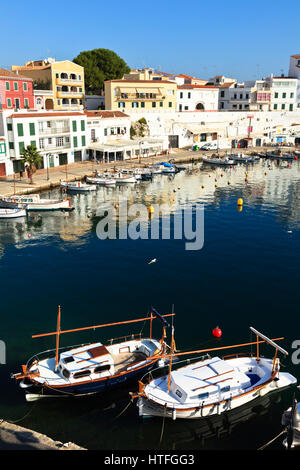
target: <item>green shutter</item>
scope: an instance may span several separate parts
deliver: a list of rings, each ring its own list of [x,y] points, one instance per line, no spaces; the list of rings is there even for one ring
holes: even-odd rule
[[[23,128],[23,124],[22,123],[18,123],[20,124],[17,124],[18,136],[24,136]]]
[[[19,142],[19,152],[21,155],[23,148],[24,150],[25,146],[24,142]]]
[[[85,146],[86,145],[86,141],[85,136],[82,136],[82,146]]]
[[[35,125],[34,123],[30,123],[29,125],[30,133],[31,136],[35,135]]]
[[[30,145],[36,148],[36,141],[32,141],[31,140]]]
[[[18,91],[18,83],[16,82],[14,82],[14,90],[17,91]]]
[[[293,111],[293,104],[290,104],[289,107],[289,111]]]
[[[81,131],[85,131],[85,121],[83,120],[81,120]]]
[[[79,146],[78,145],[77,137],[75,135],[73,138],[73,146],[75,147]],[[73,122],[75,122],[74,120]]]
[[[12,106],[11,101],[11,99],[9,98],[7,98],[7,106],[10,107]]]
[[[8,131],[12,131],[13,130],[12,125],[11,123],[8,123],[7,126]]]
[[[13,142],[9,142],[9,149],[14,149],[14,143]]]
[[[77,122],[76,121],[72,121],[72,124],[73,132],[76,132],[77,130]]]
[[[5,82],[6,86],[6,90],[8,90],[9,92],[10,88],[10,83],[9,82]]]

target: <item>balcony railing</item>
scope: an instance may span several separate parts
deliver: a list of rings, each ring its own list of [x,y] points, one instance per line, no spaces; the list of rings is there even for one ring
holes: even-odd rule
[[[64,91],[57,91],[57,97],[60,98],[78,98],[83,97],[83,93],[82,92]]]
[[[152,94],[146,93],[148,94],[144,94],[144,96],[138,95],[138,97],[136,93],[129,93],[124,96],[122,96],[119,92],[116,96],[118,101],[127,101],[125,100],[136,101],[154,100],[158,100],[160,101],[166,98],[163,96],[162,95],[157,93],[152,96],[149,96]]]
[[[79,78],[74,79],[68,78],[56,78],[56,84],[66,84],[71,83],[69,84],[74,85],[76,83],[83,85],[83,80],[77,79]]]
[[[46,152],[50,150],[57,150],[62,149],[71,148],[71,144],[70,142],[66,143],[66,142],[61,145],[56,144],[46,145],[42,146],[44,147],[40,147],[40,151],[42,152]]]
[[[70,128],[68,127],[61,128],[51,127],[52,128],[41,129],[39,130],[39,134],[42,135],[48,135],[55,134],[68,133],[70,132]]]

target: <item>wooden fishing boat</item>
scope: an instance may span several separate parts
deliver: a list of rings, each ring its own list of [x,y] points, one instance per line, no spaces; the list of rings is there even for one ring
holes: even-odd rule
[[[117,173],[114,176],[115,179],[117,184],[123,184],[136,183],[137,181],[136,177],[132,174],[128,174],[121,172]]]
[[[26,215],[26,210],[24,209],[0,209],[0,219],[7,219],[14,218],[25,217]]]
[[[174,315],[175,313],[160,315],[152,306],[150,316],[139,319],[62,331],[60,327],[62,310],[58,307],[57,332],[34,335],[33,338],[51,336],[56,336],[56,348],[36,355],[29,359],[26,365],[22,365],[22,372],[11,376],[20,382],[20,387],[25,390],[27,401],[32,401],[47,397],[69,396],[80,396],[98,393],[137,377],[150,370],[155,366],[164,366],[164,360],[160,361],[161,357],[167,352],[167,345],[164,340],[166,336],[166,329],[169,325],[165,318]],[[86,330],[92,330],[104,327],[150,321],[150,331],[148,337],[142,338],[140,334],[110,340],[110,344],[106,345],[99,342],[64,348],[59,348],[59,340],[61,334]],[[160,320],[162,327],[162,336],[159,340],[152,338],[152,323],[154,319]]]
[[[40,194],[31,194],[29,195],[15,195],[7,197],[3,196],[0,196],[0,206],[5,208],[18,209],[25,209],[28,211],[42,211],[65,210],[72,210],[70,198],[65,198],[57,200],[55,199],[40,198]]]
[[[193,359],[197,362],[190,361],[184,365],[178,361],[177,365],[182,364],[179,369],[172,371],[172,358],[192,353],[174,353],[173,332],[172,336],[169,371],[165,376],[151,379],[146,375],[139,383],[139,392],[134,396],[138,398],[137,404],[140,416],[158,416],[172,418],[196,419],[226,412],[246,404],[258,397],[289,386],[297,382],[296,378],[286,372],[279,372],[280,366],[277,356],[278,350],[285,355],[289,354],[274,342],[250,326],[251,331],[257,336],[256,342],[232,346],[228,346],[191,352],[194,354],[256,344],[257,348],[257,356],[236,354],[222,358],[209,356]],[[259,344],[266,342],[275,348],[275,356],[271,359],[259,357]]]
[[[103,174],[105,175],[100,175],[93,177],[87,177],[86,180],[87,183],[105,186],[112,186],[116,185],[116,181],[112,176],[108,174]]]
[[[97,189],[96,185],[89,184],[85,184],[80,181],[75,181],[77,182],[62,182],[61,181],[60,186],[62,189],[66,189],[69,192],[87,192],[94,191]]]

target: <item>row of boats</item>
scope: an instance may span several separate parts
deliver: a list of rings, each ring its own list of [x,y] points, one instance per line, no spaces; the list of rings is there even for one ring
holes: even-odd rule
[[[239,153],[228,154],[222,157],[214,155],[210,157],[203,157],[203,163],[214,165],[231,166],[235,165],[239,163],[244,163],[249,164],[254,163],[258,161],[262,158],[277,160],[288,161],[297,160],[300,152],[288,153],[290,154],[282,153],[279,149],[271,152],[259,152],[255,155],[251,155]]]
[[[285,338],[269,338],[254,328],[249,327],[255,339],[247,343],[182,352],[177,350],[175,345],[173,319],[176,313],[161,315],[153,306],[146,316],[131,320],[65,330],[61,330],[61,310],[59,306],[56,331],[38,334],[31,337],[36,338],[51,336],[57,339],[55,349],[36,354],[21,367],[21,371],[11,375],[25,392],[26,401],[32,401],[48,398],[63,397],[67,398],[99,394],[120,385],[124,386],[131,380],[136,381],[136,392],[130,392],[131,400],[136,400],[139,417],[152,417],[156,416],[173,419],[201,419],[230,412],[270,393],[281,390],[296,384],[298,380],[288,372],[280,370],[279,352],[285,356],[289,354],[277,342]],[[65,347],[60,347],[61,334],[90,330],[111,326],[138,323],[149,323],[149,332],[144,338],[141,334],[109,340],[107,344],[96,342]],[[267,344],[274,349],[274,355],[269,357],[262,356],[260,350],[261,344]],[[160,337],[153,338],[153,322],[161,322],[162,331]],[[239,352],[240,348],[248,347],[251,352],[254,345],[256,352],[243,353]],[[172,323],[170,345],[165,340]],[[230,355],[218,354],[227,350],[232,350]]]
[[[137,168],[130,170],[124,169],[113,172],[105,172],[101,174],[96,171],[93,177],[87,177],[85,183],[81,181],[70,182],[64,181],[60,183],[60,188],[64,191],[71,193],[87,193],[96,190],[98,185],[102,186],[111,187],[124,184],[134,184],[140,181],[151,181],[155,175],[165,174],[166,175],[173,175],[184,168],[171,163],[161,162],[146,168]],[[24,195],[0,196],[0,219],[5,219],[25,217],[28,211],[70,211],[74,209],[71,204],[71,198],[67,197],[56,199],[41,198],[39,194]]]

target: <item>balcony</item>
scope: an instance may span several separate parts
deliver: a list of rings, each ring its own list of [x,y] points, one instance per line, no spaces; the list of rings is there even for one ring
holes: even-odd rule
[[[57,97],[60,98],[83,98],[84,94],[82,92],[64,91],[57,91]]]
[[[52,135],[65,133],[69,133],[70,131],[70,127],[56,128],[58,127],[48,127],[50,128],[40,129],[39,130],[39,135]]]
[[[59,85],[78,85],[83,87],[84,85],[84,84],[83,80],[67,78],[56,78],[56,84]]]
[[[130,93],[124,94],[118,93],[117,92],[116,97],[118,101],[143,101],[147,100],[152,101],[161,101],[166,98],[160,94],[156,93],[151,96],[150,97],[151,93],[140,94],[134,93]]]
[[[42,147],[40,147],[40,151],[42,152],[46,152],[54,150],[66,149],[71,148],[71,143],[69,142],[65,142],[61,145],[56,143],[55,144],[45,145]]]

